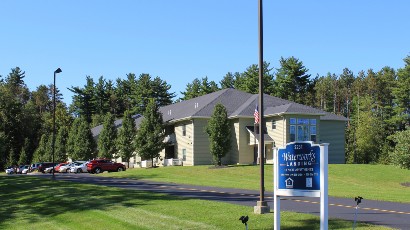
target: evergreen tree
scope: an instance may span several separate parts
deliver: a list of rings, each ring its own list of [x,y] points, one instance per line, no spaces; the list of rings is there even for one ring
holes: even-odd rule
[[[398,125],[398,130],[405,130],[406,126],[410,126],[410,68],[410,56],[408,56],[404,59],[405,67],[398,70],[397,78],[397,87],[392,90],[393,97],[393,101],[396,106],[394,107],[395,118],[394,122]]]
[[[147,159],[151,159],[153,164],[153,159],[159,157],[161,150],[165,148],[164,137],[165,139],[165,134],[163,120],[162,115],[159,111],[154,99],[150,99],[146,110],[135,139],[135,144],[137,152],[142,158]]]
[[[304,99],[307,93],[307,88],[309,81],[310,74],[306,74],[309,70],[304,66],[302,61],[292,56],[293,57],[285,58],[281,57],[280,62],[281,67],[277,70],[275,84],[276,82],[275,92],[275,96],[285,99],[293,101],[299,103],[304,103]]]
[[[333,83],[336,79],[336,77],[334,73],[333,75],[329,73],[325,76],[319,77],[315,85],[316,99],[316,107],[317,107],[325,111],[329,112],[333,111],[333,96],[334,98],[333,89]]]
[[[255,64],[249,66],[243,73],[239,75],[235,74],[235,78],[234,87],[239,90],[254,94],[259,93],[259,66]],[[273,75],[270,74],[271,68],[269,68],[270,63],[266,62],[264,62],[263,67],[263,79],[264,91],[263,93],[271,95],[273,95],[275,90],[274,85]]]
[[[360,163],[364,164],[373,163],[377,163],[382,152],[383,139],[383,135],[384,130],[380,118],[376,115],[374,105],[371,101],[371,97],[365,97],[360,100],[360,111],[356,121],[357,125],[355,132],[356,138],[356,147],[355,152],[348,162]]]
[[[14,149],[10,149],[9,154],[8,160],[7,162],[7,166],[13,166],[17,165],[16,154],[15,156]]]
[[[103,127],[98,139],[98,153],[99,157],[112,159],[111,158],[117,153],[116,141],[117,137],[117,131],[114,122],[115,122],[115,118],[111,113],[107,113],[104,120]]]
[[[222,89],[229,88],[234,88],[234,84],[235,80],[234,75],[230,72],[228,72],[223,78],[220,82],[220,84]]]
[[[86,160],[95,158],[96,146],[95,141],[93,138],[90,127],[87,121],[83,117],[75,119],[71,128],[69,134],[67,142],[67,146],[68,156],[74,160]]]
[[[129,161],[131,157],[135,156],[135,152],[134,141],[136,133],[135,123],[131,113],[129,110],[126,110],[122,121],[122,125],[119,129],[118,133],[117,144],[118,151],[122,159],[122,161],[124,161],[128,162],[128,168],[129,166]]]
[[[67,150],[68,156],[74,159],[74,155],[75,156],[78,154],[74,152],[76,151],[76,145],[79,127],[81,122],[82,121],[78,118],[76,118],[73,122],[69,131],[68,136],[66,148]]]
[[[24,144],[22,148],[21,148],[18,164],[20,165],[24,165],[30,163],[29,158],[28,160],[28,156],[27,154],[29,146],[29,141],[27,137],[24,142]]]
[[[231,138],[230,125],[227,114],[226,108],[221,104],[217,104],[215,107],[212,115],[205,130],[209,136],[210,144],[210,151],[213,157],[215,165],[221,166],[222,162],[221,161],[222,157],[226,155],[230,148]]]
[[[203,95],[201,91],[200,92],[201,87],[201,83],[199,79],[197,78],[195,78],[192,82],[187,84],[185,92],[179,92],[183,95],[185,95],[180,99],[183,100],[187,100]]]
[[[55,161],[58,162],[62,162],[66,161],[68,156],[67,147],[68,138],[69,132],[67,127],[65,126],[61,126],[58,130],[56,137],[55,144]]]
[[[89,124],[85,119],[80,118],[80,123],[78,127],[77,135],[76,140],[74,151],[72,155],[72,158],[76,160],[84,160],[91,159],[95,158],[96,146],[95,141],[93,138]]]
[[[37,148],[34,153],[33,157],[33,161],[36,162],[42,162],[51,161],[50,155],[47,152],[47,148],[49,136],[47,134],[43,134],[41,137],[39,144]]]
[[[6,149],[6,137],[4,132],[2,131],[0,131],[0,168],[4,168],[3,167],[6,163],[7,154]],[[1,122],[1,118],[0,120]]]
[[[88,123],[92,123],[92,115],[95,114],[96,108],[96,103],[94,93],[94,86],[95,84],[93,80],[90,76],[87,76],[86,79],[87,82],[84,88],[76,87],[69,88],[70,91],[74,93],[73,100],[73,101],[70,107],[71,112],[77,115],[84,117]]]

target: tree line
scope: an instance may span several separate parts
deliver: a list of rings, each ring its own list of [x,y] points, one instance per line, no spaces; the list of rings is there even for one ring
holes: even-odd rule
[[[396,146],[406,144],[408,149],[410,115],[410,57],[404,58],[404,67],[397,69],[385,67],[378,71],[370,69],[356,74],[346,67],[341,74],[329,73],[324,76],[311,76],[302,61],[294,57],[282,58],[277,69],[270,68],[270,63],[265,62],[263,68],[264,93],[317,108],[349,118],[346,128],[346,163],[392,163],[405,162],[410,163],[409,151],[398,152]],[[91,134],[91,128],[104,123],[104,129],[113,124],[114,119],[123,118],[125,122],[127,117],[137,114],[144,114],[150,106],[156,108],[203,95],[225,88],[233,88],[254,94],[258,93],[259,78],[258,77],[259,69],[257,65],[251,65],[243,72],[228,72],[219,83],[209,81],[207,77],[197,78],[187,84],[185,90],[177,100],[175,92],[170,92],[171,86],[159,77],[153,77],[148,74],[127,74],[124,79],[118,78],[114,81],[101,77],[96,81],[90,76],[86,76],[86,85],[69,87],[74,94],[72,103],[67,106],[62,100],[62,96],[56,88],[56,160],[63,161],[68,157],[87,159],[98,156],[108,156],[112,153],[131,153],[125,148],[130,141],[139,142],[138,146],[144,145],[144,139],[119,137],[123,131],[119,130],[114,144],[106,144],[114,134],[101,134],[106,140],[96,144]],[[24,83],[25,72],[16,66],[6,77],[0,77],[0,167],[12,164],[51,160],[52,110],[53,85],[41,85],[31,92]],[[147,124],[148,130],[153,129]],[[127,158],[129,154],[122,157]]]

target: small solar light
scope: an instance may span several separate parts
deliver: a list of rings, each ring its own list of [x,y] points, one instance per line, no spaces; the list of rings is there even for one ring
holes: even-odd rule
[[[247,223],[249,219],[249,217],[247,216],[242,216],[238,219],[241,220],[244,225],[245,223],[246,229],[247,230],[248,230],[248,226]]]

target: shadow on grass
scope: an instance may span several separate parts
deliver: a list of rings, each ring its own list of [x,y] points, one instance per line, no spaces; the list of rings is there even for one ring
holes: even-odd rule
[[[32,222],[38,222],[42,218],[51,217],[68,212],[79,212],[89,210],[108,210],[114,206],[134,207],[148,205],[153,201],[164,200],[164,201],[175,200],[184,200],[185,198],[171,196],[134,190],[121,189],[61,181],[53,181],[46,179],[30,176],[0,176],[0,228],[2,223],[11,221],[16,218],[26,218]]]

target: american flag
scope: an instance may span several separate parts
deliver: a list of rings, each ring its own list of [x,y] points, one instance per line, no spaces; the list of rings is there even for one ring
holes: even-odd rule
[[[255,125],[256,124],[260,123],[259,122],[259,117],[258,106],[257,104],[254,112]]]

